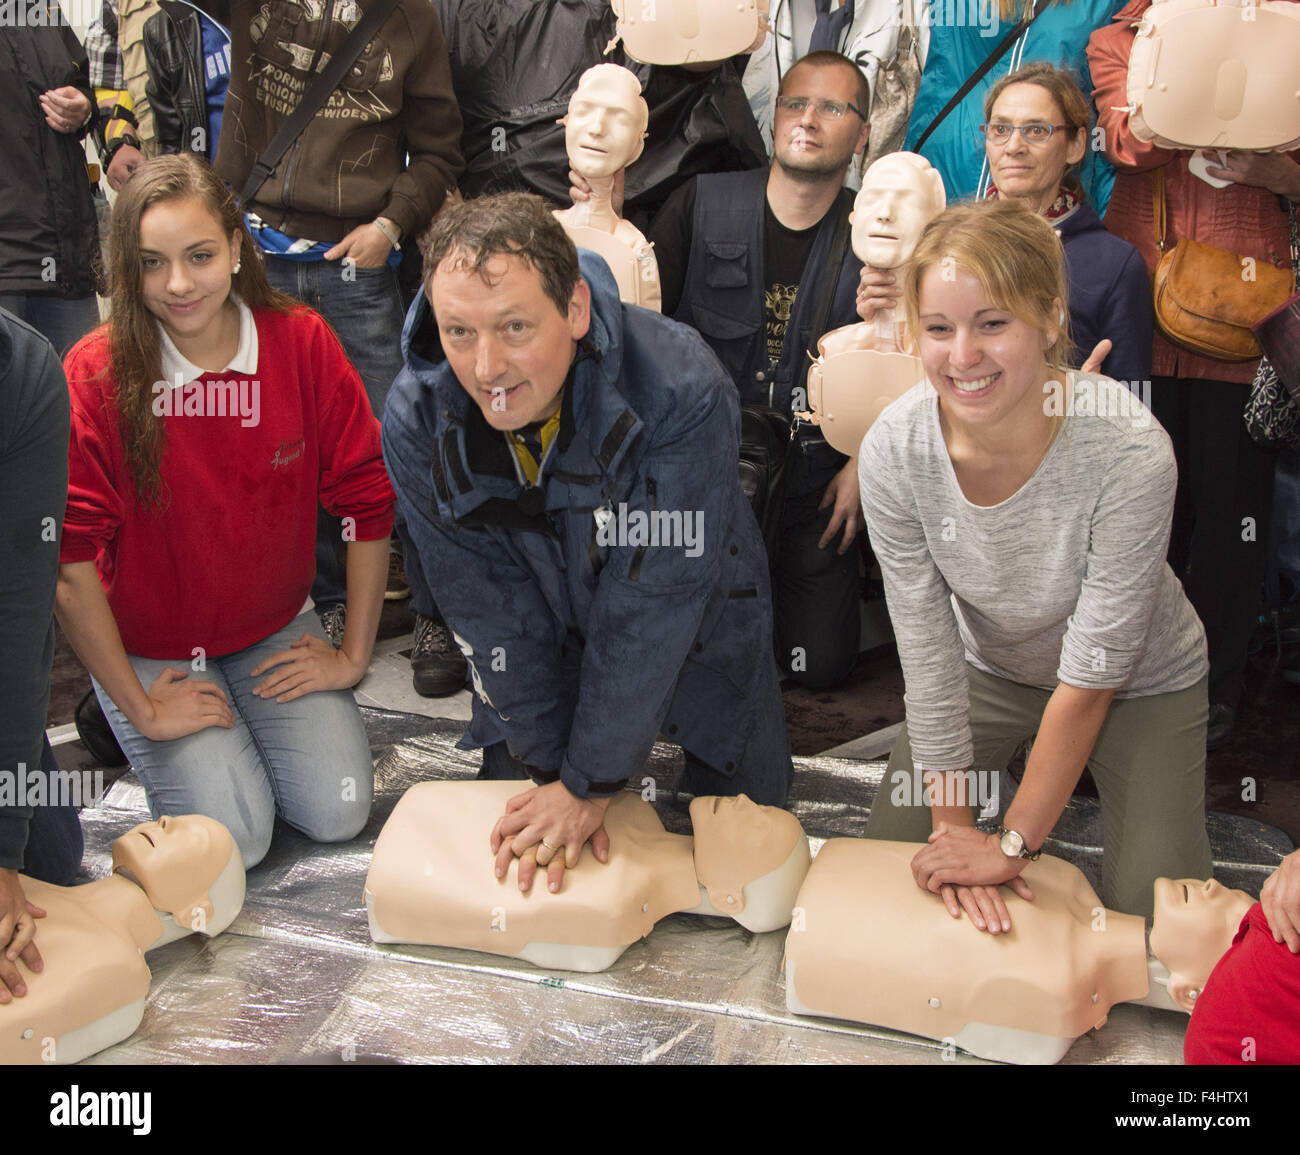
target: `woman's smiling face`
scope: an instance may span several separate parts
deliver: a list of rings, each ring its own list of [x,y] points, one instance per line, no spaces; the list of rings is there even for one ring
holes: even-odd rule
[[[230,295],[233,269],[239,258],[239,235],[223,235],[220,219],[196,196],[162,200],[146,209],[140,220],[141,290],[146,308],[157,317],[182,353],[200,347],[220,332],[222,310]]]
[[[919,343],[921,357],[929,379],[939,393],[944,409],[962,423],[986,428],[1032,409],[1043,410],[1043,383],[1051,377],[1044,353],[1057,338],[1056,326],[1045,331],[990,303],[979,279],[961,267],[940,263],[927,267],[919,285]],[[1058,298],[1053,304],[1060,317],[1063,307]]]

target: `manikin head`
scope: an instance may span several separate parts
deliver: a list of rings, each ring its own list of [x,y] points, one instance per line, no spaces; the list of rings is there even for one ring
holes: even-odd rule
[[[749,925],[742,915],[753,893],[745,890],[787,865],[797,848],[804,847],[802,868],[791,872],[791,888],[782,918],[774,925],[785,925],[798,887],[806,871],[808,858],[802,827],[792,813],[775,807],[758,805],[743,794],[732,797],[706,796],[695,798],[690,805],[696,871],[699,883],[715,909]]]
[[[925,228],[946,207],[946,195],[940,174],[923,156],[899,151],[880,158],[866,172],[851,215],[853,250],[864,263],[882,269],[898,268],[909,260]]]
[[[1157,878],[1154,885],[1154,920],[1150,935],[1151,951],[1169,971],[1168,992],[1177,1005],[1190,1012],[1215,965],[1228,949],[1243,917],[1254,901],[1244,891],[1227,889],[1216,881]]]
[[[241,857],[225,825],[202,814],[174,817],[164,816],[155,821],[140,824],[114,842],[112,854],[113,870],[129,876],[143,889],[154,909],[171,914],[178,926],[209,935],[219,933],[237,915],[242,904],[244,878]],[[238,901],[230,902],[227,875],[238,873]]]
[[[570,164],[583,177],[610,177],[637,159],[643,150],[649,116],[648,105],[641,95],[641,83],[629,69],[607,62],[587,69],[570,99],[567,114],[561,121],[566,127],[566,147]]]

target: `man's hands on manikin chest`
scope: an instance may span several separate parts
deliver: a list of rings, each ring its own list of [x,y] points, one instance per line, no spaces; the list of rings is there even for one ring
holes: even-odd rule
[[[521,891],[529,893],[538,866],[546,870],[548,891],[555,893],[560,889],[565,869],[577,867],[588,841],[597,861],[609,862],[610,842],[603,825],[604,814],[614,796],[596,799],[582,799],[571,793],[561,781],[540,785],[511,798],[507,803],[505,815],[496,822],[490,837],[491,850],[496,859],[496,876],[504,882],[511,858],[519,858],[518,882]]]

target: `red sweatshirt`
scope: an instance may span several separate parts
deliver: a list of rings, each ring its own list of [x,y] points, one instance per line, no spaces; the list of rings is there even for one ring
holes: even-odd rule
[[[166,423],[161,475],[165,488],[162,512],[142,510],[135,499],[118,427],[107,327],[99,329],[76,344],[65,359],[72,409],[69,497],[59,560],[65,563],[95,561],[127,653],[143,657],[190,660],[198,646],[211,658],[238,651],[283,628],[301,610],[314,576],[317,505],[355,521],[355,540],[385,539],[392,529],[394,496],[382,463],[379,431],[360,378],[321,316],[303,307],[288,314],[253,309],[258,338],[257,388],[245,380],[241,386],[245,406],[213,404],[220,391],[197,386],[237,377],[235,371],[204,374],[183,393],[209,410],[205,415],[184,415],[177,393]]]
[[[1215,967],[1195,1005],[1184,1041],[1184,1062],[1189,1065],[1226,1064],[1300,1064],[1300,956],[1292,954],[1288,946],[1275,941],[1261,905],[1258,901],[1245,915],[1230,948]]]

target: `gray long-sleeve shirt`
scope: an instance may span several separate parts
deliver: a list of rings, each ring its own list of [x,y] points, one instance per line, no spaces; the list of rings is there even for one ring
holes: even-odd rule
[[[965,662],[1003,679],[1052,690],[1060,681],[1084,689],[1116,689],[1118,697],[1138,697],[1186,689],[1204,677],[1208,668],[1204,629],[1165,559],[1177,476],[1170,440],[1133,393],[1106,379],[1078,383],[1071,373],[1071,400],[1061,430],[1035,473],[1014,495],[992,507],[975,506],[962,494],[939,426],[937,392],[925,381],[886,408],[863,442],[858,463],[863,506],[885,587],[906,683],[905,706],[915,765],[926,770],[964,769],[973,763]]]

